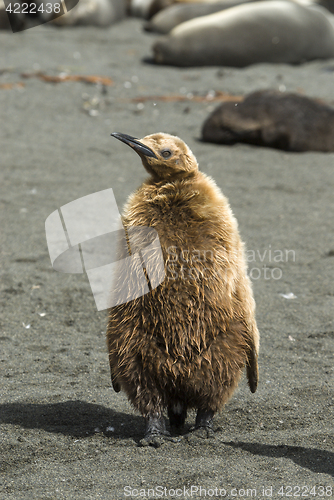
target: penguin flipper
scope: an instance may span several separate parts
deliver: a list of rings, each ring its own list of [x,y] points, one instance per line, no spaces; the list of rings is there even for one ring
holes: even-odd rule
[[[111,379],[113,388],[116,393],[120,392],[121,388],[119,384],[116,380]]]
[[[247,369],[246,367],[248,382],[249,386],[252,393],[255,393],[257,388],[259,375],[258,368],[258,356],[256,351],[254,347],[253,347],[249,353],[248,355],[247,364]]]

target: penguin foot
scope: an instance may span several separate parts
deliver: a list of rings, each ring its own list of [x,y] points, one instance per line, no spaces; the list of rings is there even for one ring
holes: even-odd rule
[[[175,443],[180,441],[180,438],[173,437],[168,433],[164,434],[153,434],[147,435],[142,439],[139,442],[139,446],[143,447],[148,446],[152,446],[156,448],[160,447],[160,446],[166,442],[173,442]]]
[[[188,442],[194,442],[200,440],[214,438],[214,432],[212,426],[212,421],[214,414],[214,412],[210,410],[201,410],[199,409],[196,417],[195,426],[190,429],[188,434],[184,435]]]
[[[213,429],[210,427],[192,427],[189,431],[184,437],[188,443],[194,444],[197,443],[202,443],[204,439],[205,440],[209,439],[211,440],[215,438]]]
[[[145,437],[139,441],[139,446],[152,446],[157,448],[161,446],[165,441],[178,442],[179,439],[172,437],[168,431],[166,430],[164,417],[159,413],[155,413],[147,416],[146,419],[146,428]]]
[[[211,410],[206,410],[198,409],[195,424],[195,428],[202,428],[200,427],[207,428],[211,428],[212,430],[212,422],[214,414],[215,413]]]

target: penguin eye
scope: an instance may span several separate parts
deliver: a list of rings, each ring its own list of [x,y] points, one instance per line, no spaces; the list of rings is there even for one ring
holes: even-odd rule
[[[165,158],[168,158],[172,156],[172,154],[171,150],[167,149],[165,149],[161,151],[161,155]]]

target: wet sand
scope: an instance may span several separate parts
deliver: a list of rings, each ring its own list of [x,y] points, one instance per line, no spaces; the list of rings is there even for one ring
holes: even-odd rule
[[[317,61],[298,67],[262,64],[243,69],[221,68],[180,69],[156,66],[143,62],[155,37],[141,32],[141,21],[130,19],[106,30],[96,28],[58,29],[42,26],[18,34],[0,32],[0,111],[1,120],[0,219],[0,276],[1,286],[0,347],[0,430],[0,499],[118,499],[140,495],[165,498],[221,498],[306,496],[313,498],[333,496],[334,476],[333,426],[334,276],[334,153],[291,153],[242,145],[226,147],[198,142],[202,123],[218,102],[133,100],[140,96],[205,94],[212,89],[240,95],[261,88],[278,88],[302,92],[334,104],[333,61]],[[261,337],[259,390],[252,396],[244,379],[225,410],[215,418],[215,438],[208,440],[183,439],[157,449],[137,447],[144,430],[143,418],[132,409],[124,395],[112,392],[105,341],[106,311],[97,312],[86,274],[60,274],[52,269],[46,243],[44,224],[48,215],[61,206],[80,197],[112,187],[119,207],[146,176],[140,162],[131,150],[109,136],[114,130],[139,137],[159,131],[180,135],[194,152],[203,171],[213,176],[229,200],[248,250],[249,266],[257,307],[257,319]],[[24,78],[21,74],[39,72],[51,75],[63,73],[109,77],[115,83],[106,87],[79,82],[48,83],[36,77]],[[191,412],[186,423],[188,429],[195,420]],[[1,87],[5,83],[20,83],[12,88]]]

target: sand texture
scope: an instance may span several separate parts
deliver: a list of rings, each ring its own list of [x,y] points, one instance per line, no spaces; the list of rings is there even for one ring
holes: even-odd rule
[[[334,455],[333,444],[334,396],[334,153],[291,153],[242,145],[227,147],[198,142],[203,121],[219,102],[194,98],[218,91],[238,95],[265,88],[298,91],[334,104],[334,61],[318,61],[295,67],[283,65],[258,65],[243,69],[221,68],[176,69],[144,63],[155,37],[142,33],[141,21],[131,19],[105,30],[94,28],[59,29],[43,26],[20,33],[0,32],[0,116],[1,120],[0,217],[0,279],[1,283],[0,350],[0,500],[82,500],[134,498],[135,493],[170,498],[206,498],[217,498],[266,497],[277,499],[304,493],[310,498],[333,498]],[[202,170],[213,177],[229,200],[248,250],[249,264],[257,307],[257,320],[261,335],[259,388],[252,396],[244,379],[224,411],[216,417],[214,439],[185,439],[156,448],[137,447],[145,429],[142,417],[132,410],[125,396],[112,391],[105,341],[107,311],[98,312],[85,274],[61,274],[52,269],[46,243],[44,224],[49,213],[77,198],[112,187],[119,207],[146,176],[138,157],[127,147],[109,136],[114,130],[138,137],[160,131],[178,135],[193,149]],[[37,76],[21,76],[38,72],[50,76],[65,75],[100,76],[105,84],[72,80],[54,83]],[[187,429],[194,423],[194,414],[188,415]]]

